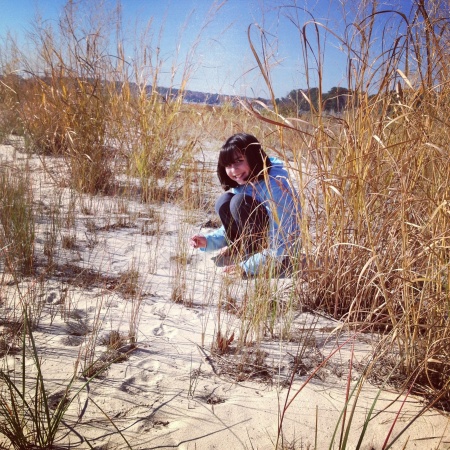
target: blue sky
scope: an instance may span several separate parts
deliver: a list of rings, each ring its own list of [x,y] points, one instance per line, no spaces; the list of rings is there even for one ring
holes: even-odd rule
[[[200,35],[200,42],[192,59],[196,71],[189,76],[188,89],[206,92],[217,92],[228,94],[268,97],[268,91],[258,69],[247,39],[247,29],[250,24],[257,24],[265,28],[272,45],[274,67],[270,71],[276,97],[284,96],[292,89],[307,87],[298,29],[293,26],[289,18],[295,13],[302,24],[311,18],[302,10],[304,6],[320,23],[327,23],[341,34],[343,9],[339,0],[227,0]],[[162,27],[161,54],[166,62],[160,81],[161,86],[170,85],[170,68],[177,54],[179,63],[184,61],[186,53],[192,48],[205,22],[205,18],[214,1],[209,0],[121,0],[124,28],[131,31],[125,36],[130,46],[128,50],[131,59],[131,46],[133,32],[151,20],[154,37],[151,45],[156,46],[158,33]],[[39,11],[43,19],[54,23],[61,13],[66,0],[0,0],[0,36],[4,36],[7,31],[20,38],[31,26],[35,12]],[[330,35],[326,37],[323,86],[326,91],[333,86],[346,86],[345,77],[346,63],[337,41]],[[412,3],[408,0],[396,0],[397,7],[407,10]],[[253,25],[255,44],[259,42],[257,27]],[[280,8],[280,6],[297,4],[297,8]],[[107,4],[114,5],[116,0],[106,0]],[[179,75],[175,80],[175,88],[179,82]],[[100,4],[100,0],[91,0],[91,2]],[[346,10],[347,14],[352,15],[351,10]]]

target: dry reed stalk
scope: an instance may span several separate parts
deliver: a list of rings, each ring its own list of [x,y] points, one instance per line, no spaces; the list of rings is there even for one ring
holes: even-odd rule
[[[324,94],[321,86],[324,36],[333,31],[314,21],[305,25],[293,21],[299,32],[305,60],[307,88],[304,94],[311,108],[304,120],[297,117],[285,119],[274,111],[270,117],[247,105],[248,111],[280,133],[283,139],[277,153],[285,159],[292,158],[291,169],[298,175],[303,204],[303,240],[306,246],[305,253],[320,263],[310,274],[307,284],[298,289],[300,302],[352,323],[382,331],[394,330],[389,346],[398,351],[401,363],[398,368],[408,379],[420,367],[420,376],[415,377],[417,390],[422,384],[449,400],[449,390],[444,379],[450,374],[447,362],[450,337],[450,325],[443,310],[448,309],[449,237],[449,219],[448,208],[450,168],[446,149],[450,130],[446,118],[450,93],[445,77],[448,71],[448,57],[445,51],[449,36],[443,21],[444,10],[434,2],[426,4],[420,1],[414,4],[411,18],[395,11],[379,12],[374,4],[364,4],[346,36],[336,36],[348,56],[348,98],[345,109],[334,117],[324,115]],[[391,28],[384,23],[381,33],[384,48],[380,51],[370,43],[375,30],[389,14]],[[307,97],[313,91],[309,77],[309,70],[315,70],[318,76],[317,101]],[[270,91],[269,62],[258,59],[257,60]],[[397,32],[395,39],[389,39],[392,28]],[[313,58],[317,63],[316,67],[307,66]]]

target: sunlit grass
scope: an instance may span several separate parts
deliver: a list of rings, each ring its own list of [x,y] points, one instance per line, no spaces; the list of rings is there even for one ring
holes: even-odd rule
[[[216,355],[234,354],[236,380],[243,381],[260,369],[268,372],[260,345],[264,339],[290,340],[295,334],[292,316],[302,308],[334,317],[356,333],[370,331],[381,334],[377,352],[393,363],[391,368],[408,392],[424,393],[432,404],[448,407],[450,386],[449,257],[450,206],[448,148],[450,129],[448,122],[450,92],[446,79],[448,63],[446,29],[440,34],[425,25],[434,17],[426,16],[418,5],[417,14],[424,19],[407,25],[409,47],[404,40],[385,44],[398,46],[374,59],[367,44],[372,25],[370,14],[355,27],[355,35],[342,38],[349,55],[349,90],[353,98],[339,114],[327,115],[320,95],[307,114],[294,111],[294,117],[283,117],[276,104],[271,109],[249,104],[212,107],[182,103],[187,77],[177,96],[162,97],[157,90],[161,59],[144,47],[130,68],[124,61],[122,41],[113,43],[118,50],[114,58],[107,56],[111,44],[104,36],[105,23],[94,24],[92,30],[77,29],[76,12],[68,9],[63,21],[50,30],[37,23],[34,36],[36,58],[30,61],[16,49],[9,65],[2,66],[0,136],[23,132],[26,146],[38,155],[57,189],[71,189],[65,223],[56,206],[51,210],[43,251],[47,266],[38,288],[45,289],[45,276],[51,276],[58,248],[75,252],[79,241],[74,232],[77,205],[93,218],[84,220],[89,249],[100,245],[93,208],[88,202],[98,194],[114,196],[117,213],[130,217],[129,200],[148,204],[148,213],[142,219],[141,233],[149,237],[149,273],[157,272],[165,221],[171,219],[161,204],[175,204],[183,213],[177,216],[176,253],[170,261],[171,301],[195,308],[196,277],[190,273],[192,250],[186,246],[190,227],[203,228],[205,216],[211,217],[217,185],[214,180],[215,160],[208,159],[213,150],[207,145],[220,143],[234,133],[244,131],[258,136],[267,152],[285,160],[301,198],[302,255],[293,255],[295,273],[285,284],[270,272],[250,280],[221,278],[219,296],[215,299],[212,284],[220,274],[214,273],[205,289],[203,309],[216,305],[215,315],[208,312],[199,332],[202,345]],[[8,167],[0,173],[0,259],[6,271],[28,277],[35,268],[35,217],[28,169],[16,177]],[[122,274],[118,282],[131,304],[129,342],[136,345],[142,302],[139,269],[134,267]],[[90,376],[97,372],[95,347],[102,322],[96,314],[97,322],[88,339],[82,363]],[[303,34],[303,52],[316,51],[321,30],[312,39]],[[206,319],[216,323],[212,342],[205,342]],[[344,448],[351,421],[344,418],[339,428]],[[376,358],[359,382],[366,382],[377,370]],[[299,339],[309,343],[313,331],[303,330]],[[407,69],[406,59],[423,61],[422,65]],[[37,324],[40,312],[36,303],[30,321]],[[15,70],[23,64],[28,76],[18,77]],[[142,78],[137,75],[150,65],[153,70]],[[76,276],[94,277],[93,272],[81,271]],[[359,386],[348,398],[359,399]],[[271,65],[259,60],[262,72]],[[324,67],[316,67],[321,81]],[[52,170],[55,160],[61,170]],[[55,206],[60,203],[55,192]]]
[[[301,188],[303,211],[303,246],[310,262],[308,282],[299,289],[300,302],[316,310],[321,310],[358,328],[370,328],[387,334],[386,347],[399,356],[397,369],[404,378],[406,387],[412,382],[416,391],[435,392],[430,398],[449,399],[448,372],[450,325],[448,320],[449,224],[448,204],[450,167],[446,150],[449,141],[448,112],[449,88],[445,80],[448,64],[447,52],[448,32],[430,31],[427,24],[432,23],[439,28],[439,17],[431,7],[428,14],[419,4],[416,17],[423,19],[404,23],[406,32],[393,43],[386,36],[384,53],[376,56],[368,44],[378,16],[367,11],[353,27],[354,33],[339,38],[348,51],[349,78],[347,82],[350,96],[346,109],[336,116],[328,115],[324,109],[319,85],[318,98],[308,114],[287,119],[276,114],[276,110],[259,112],[247,106],[254,116],[278,129],[283,145],[276,150],[292,162],[291,166]],[[315,54],[315,61],[321,61],[319,43],[326,31],[322,25],[310,23],[310,33],[301,34],[300,44],[305,54]],[[319,65],[312,68],[322,81],[324,67]],[[261,72],[270,65],[270,61],[260,62]],[[424,61],[422,65],[407,64],[414,60]],[[296,23],[301,31],[304,24]],[[406,17],[398,16],[400,22]]]

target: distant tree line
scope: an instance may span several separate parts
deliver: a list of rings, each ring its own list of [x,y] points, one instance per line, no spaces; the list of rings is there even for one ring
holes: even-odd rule
[[[184,102],[211,105],[211,106],[227,104],[237,106],[240,100],[251,99],[244,97],[234,96],[222,94],[185,90],[182,93]],[[170,96],[175,97],[179,95],[180,91],[175,88],[158,87],[157,88],[158,93],[164,97]],[[269,105],[269,100],[259,97],[257,98],[252,98],[251,100],[256,100]],[[148,90],[152,90],[151,86],[147,86]]]
[[[181,91],[175,88],[169,88],[157,86],[156,90],[162,99],[175,98],[182,94],[184,102],[211,105],[211,106],[227,104],[237,106],[240,100],[257,100],[263,104],[270,105],[270,100],[261,97],[255,98],[240,97],[220,94],[187,90]],[[319,109],[319,89],[316,87],[308,89],[295,89],[290,91],[286,97],[277,98],[276,101],[278,109],[282,114],[294,114],[311,111],[311,104],[315,111]],[[332,87],[328,92],[322,93],[322,110],[326,111],[341,112],[352,102],[357,102],[357,94],[345,88],[339,87]],[[130,82],[129,87],[132,94],[139,95],[140,90],[137,84]],[[30,79],[16,75],[17,81],[25,87],[30,83]],[[51,80],[47,75],[39,77],[42,82],[50,84]],[[145,90],[149,96],[153,90],[152,85],[146,85]],[[116,88],[119,92],[123,87],[123,83],[116,82]],[[86,82],[95,82],[87,77]],[[4,77],[0,73],[0,82]]]
[[[311,104],[315,111],[319,109],[319,89],[316,87],[308,89],[295,89],[290,91],[286,97],[277,98],[276,101],[279,111],[283,113],[299,113],[311,111]],[[340,87],[332,87],[328,92],[322,93],[322,110],[337,112],[341,112],[346,108],[348,104],[356,100],[355,95],[348,89]]]

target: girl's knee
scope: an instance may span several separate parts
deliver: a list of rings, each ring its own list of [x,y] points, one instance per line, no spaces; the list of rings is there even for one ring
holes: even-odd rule
[[[220,216],[220,210],[224,207],[222,206],[227,205],[228,210],[230,207],[230,203],[232,199],[234,196],[231,192],[227,192],[223,194],[216,200],[215,209],[216,213]]]
[[[252,209],[253,207],[253,203],[255,202],[251,197],[244,194],[234,194],[230,201],[230,209],[233,210],[237,211],[243,208],[248,209]]]

